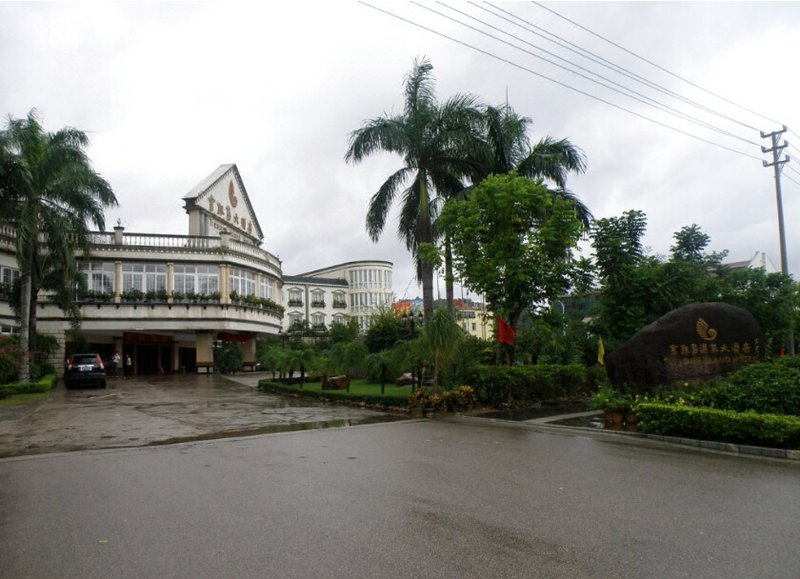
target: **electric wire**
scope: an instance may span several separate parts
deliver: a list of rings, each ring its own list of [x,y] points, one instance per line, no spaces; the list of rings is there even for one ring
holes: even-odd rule
[[[489,2],[484,3],[518,20],[535,29],[540,30],[542,34],[529,30],[528,31],[560,46],[580,56],[616,72],[633,80],[699,109],[749,129],[759,131],[756,127],[724,114],[684,96],[644,77],[564,38],[542,28],[523,18],[504,9],[494,5]],[[468,2],[476,7],[516,25],[521,26],[473,2]],[[553,40],[543,35],[551,36],[557,40]]]
[[[800,186],[800,182],[794,179],[787,175],[783,175],[784,178],[790,181],[795,184]]]
[[[781,123],[762,114],[745,107],[702,87],[691,81],[679,75],[644,57],[643,57],[628,49],[576,22],[535,0],[531,0],[532,3],[600,39],[623,51],[692,86],[723,101],[749,113],[755,115],[773,123],[781,125]]]
[[[363,0],[359,0],[360,4],[443,38],[460,45],[551,82],[592,99],[660,126],[713,146],[759,161],[761,158],[701,137],[662,122],[602,98],[536,71],[488,51],[448,35],[432,28],[369,3]]]
[[[577,64],[556,54],[488,23],[442,2],[436,2],[449,9],[536,49],[590,74],[598,77],[618,87],[618,89],[540,56],[488,33],[417,2],[413,0],[411,3],[449,20],[541,60],[603,87],[660,110],[663,112],[737,140],[758,147],[758,143],[740,136],[690,115],[608,78],[598,73]]]

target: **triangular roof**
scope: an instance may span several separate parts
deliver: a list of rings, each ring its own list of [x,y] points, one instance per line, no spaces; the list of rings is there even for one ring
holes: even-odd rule
[[[232,232],[250,239],[258,245],[262,243],[264,237],[236,164],[225,164],[220,166],[198,184],[187,194],[183,197],[187,213],[191,211],[201,211],[209,215],[218,228],[224,228]]]

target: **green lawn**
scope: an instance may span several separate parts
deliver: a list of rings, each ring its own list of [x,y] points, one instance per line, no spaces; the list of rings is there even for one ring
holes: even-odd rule
[[[373,403],[381,401],[381,385],[361,379],[356,379],[351,381],[349,392],[342,390],[322,390],[320,381],[306,382],[301,390],[298,379],[293,385],[281,384],[275,387],[281,392],[288,393],[296,393],[314,397],[322,397],[332,399],[342,398],[340,399],[362,400]],[[411,393],[411,386],[396,387],[393,383],[387,382],[383,399],[387,404],[400,405],[406,405],[408,398]],[[262,381],[262,383],[267,382],[271,385],[276,384],[268,381]]]

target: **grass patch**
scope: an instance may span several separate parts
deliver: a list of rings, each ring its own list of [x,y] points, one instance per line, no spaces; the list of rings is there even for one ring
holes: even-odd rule
[[[365,402],[371,404],[384,404],[402,406],[406,406],[412,389],[410,385],[400,387],[387,383],[385,390],[385,395],[381,398],[381,388],[380,384],[369,382],[363,379],[353,379],[350,385],[350,391],[340,390],[322,390],[320,381],[306,382],[301,389],[298,381],[291,385],[264,380],[259,383],[259,388],[264,391],[291,394],[297,394],[314,398],[322,398],[332,400],[344,400],[356,402]]]
[[[46,399],[50,396],[50,392],[43,392],[41,393],[29,393],[12,395],[5,399],[0,399],[0,408],[11,407],[22,404],[33,402],[37,402]]]

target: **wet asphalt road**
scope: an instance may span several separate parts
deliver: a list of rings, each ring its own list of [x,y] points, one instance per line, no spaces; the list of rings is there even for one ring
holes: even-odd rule
[[[58,385],[47,400],[39,404],[0,408],[0,458],[14,456],[76,450],[143,446],[210,437],[233,436],[255,431],[265,432],[317,426],[326,423],[355,423],[380,417],[380,413],[350,407],[326,405],[312,400],[270,395],[258,391],[255,387],[263,374],[246,373],[227,378],[216,375],[180,375],[142,378],[131,380],[109,379],[107,389],[80,389],[67,391],[62,384]]]
[[[708,453],[608,435],[504,424],[466,417],[449,420],[425,420],[248,437],[160,447],[75,452],[0,460],[0,575],[14,578],[271,577],[610,577],[797,578],[800,574],[800,473],[798,464]]]

